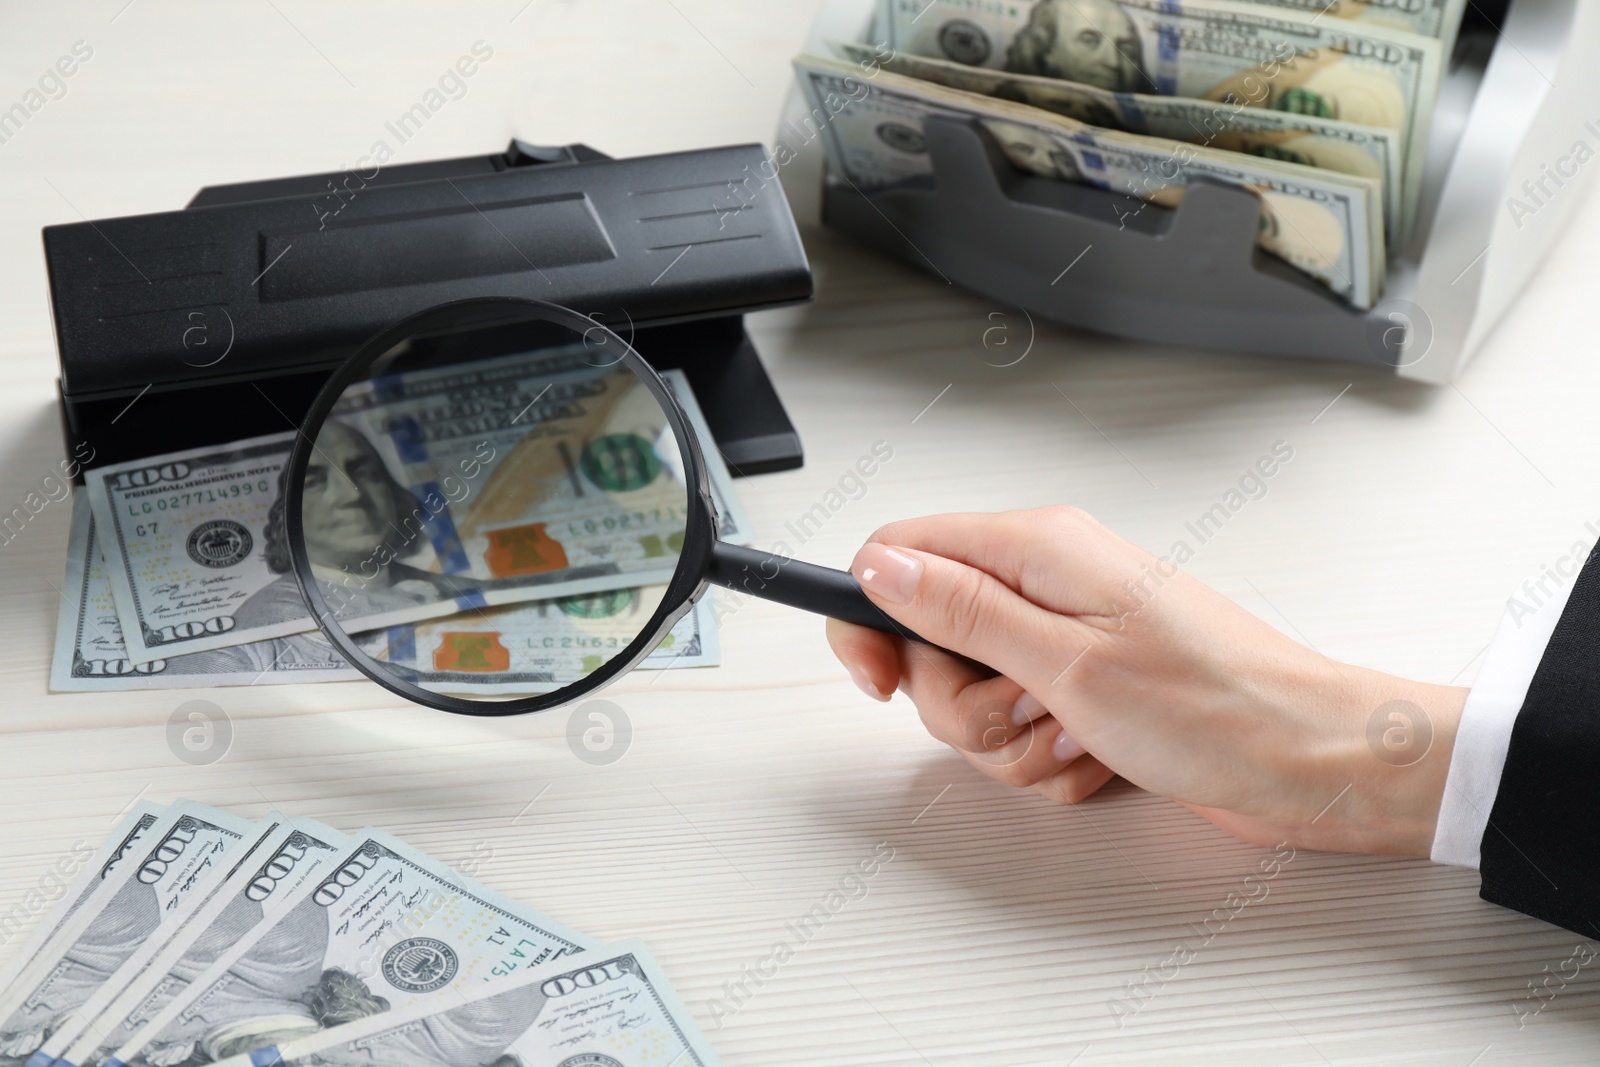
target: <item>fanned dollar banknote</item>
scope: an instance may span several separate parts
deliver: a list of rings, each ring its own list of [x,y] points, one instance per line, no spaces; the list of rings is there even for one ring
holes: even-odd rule
[[[715,1067],[721,1062],[642,944],[625,942],[567,957],[502,982],[432,995],[390,1015],[334,1027],[308,1038],[297,1039],[254,1058],[241,1056],[223,1062],[218,1067],[376,1067],[482,1067],[487,1064],[512,1064],[528,1067]]]
[[[646,466],[663,499],[645,506],[656,486],[614,482],[639,475],[614,466],[611,451],[632,446],[631,438],[585,421],[588,413],[619,414],[604,393],[613,383],[575,355],[565,390],[559,391],[561,353],[540,352],[519,365],[549,386],[522,396],[517,370],[472,378],[472,365],[384,380],[382,389],[354,397],[319,439],[318,455],[339,463],[342,479],[370,498],[325,516],[314,501],[305,506],[308,528],[366,515],[386,556],[368,572],[326,573],[323,587],[347,631],[377,630],[491,603],[512,603],[663,583],[672,576],[685,516],[682,476],[656,461]],[[190,653],[244,645],[260,645],[249,666],[278,652],[259,643],[315,629],[292,572],[283,524],[282,477],[296,434],[288,432],[210,448],[201,448],[90,470],[85,481],[129,663],[140,666]],[[749,544],[751,527],[682,372],[664,374],[701,437],[724,539]],[[564,501],[561,527],[524,521],[518,505]],[[530,437],[525,420],[540,420],[539,448],[507,445]],[[617,393],[623,406],[648,400],[642,389]],[[535,526],[542,545],[536,566],[528,542]],[[435,402],[441,389],[449,394],[448,417]],[[675,492],[664,482],[679,477]]]
[[[150,934],[134,942],[118,967],[85,997],[77,990],[73,1007],[56,1025],[32,1059],[39,1065],[56,1061],[112,1001],[140,976],[164,946],[182,940],[197,917],[221,888],[219,881],[232,877],[242,863],[274,837],[287,821],[286,817],[276,813],[249,827],[237,846],[228,850],[223,873],[213,868],[205,879],[187,881],[168,901],[161,918],[162,925]]]
[[[273,816],[255,847],[238,859],[227,878],[171,937],[146,955],[142,969],[112,995],[85,1007],[81,1026],[54,1034],[41,1049],[64,1067],[95,1067],[138,1033],[143,1025],[179,996],[223,953],[249,936],[252,930],[273,923],[298,887],[344,854],[349,844],[345,836],[312,820]]]
[[[0,1067],[257,1067],[280,1063],[319,1067],[481,1067],[514,1064],[518,1067],[669,1067],[720,1061],[644,946],[629,942],[602,947],[527,906],[510,901],[392,836],[370,828],[348,836],[312,820],[275,812],[255,822],[187,800],[168,805],[132,804],[100,847],[76,843],[56,905],[21,937],[0,973]],[[488,858],[474,847],[468,866]]]
[[[260,1050],[346,1022],[408,1006],[421,996],[445,988],[465,988],[589,947],[582,936],[534,910],[506,899],[378,830],[353,835],[351,848],[316,879],[302,883],[286,898],[274,923],[258,925],[196,978],[104,1062],[119,1067],[189,1067]]]
[[[53,951],[59,944],[59,938],[102,883],[108,880],[150,830],[157,824],[165,806],[141,801],[134,804],[118,821],[110,836],[95,850],[85,841],[74,842],[69,860],[58,861],[58,867],[69,865],[75,872],[50,910],[20,944],[10,944],[18,932],[9,922],[4,926],[5,939],[0,945],[9,948],[9,954],[0,968],[0,1003],[26,969],[43,954]],[[57,879],[73,871],[52,871]]]
[[[1402,218],[1415,218],[1430,126],[1442,72],[1443,48],[1439,39],[1385,27],[1375,22],[1304,15],[1285,7],[1211,0],[1019,0],[1011,3],[975,4],[965,0],[880,0],[878,30],[892,50],[1019,73],[1061,78],[1120,93],[1146,93],[1233,102],[1400,131],[1404,153]]]
[[[816,56],[802,56],[794,60],[802,91],[814,112],[828,117],[823,125],[832,161],[850,181],[864,188],[933,175],[923,125],[929,115],[976,115],[1016,167],[1043,176],[1082,183],[1125,194],[1115,216],[1124,224],[1148,203],[1176,206],[1188,181],[1203,178],[1247,189],[1259,197],[1263,209],[1257,239],[1262,248],[1286,260],[1358,308],[1371,308],[1382,289],[1385,260],[1380,187],[1378,181],[1274,160],[1092,127],[1065,116],[880,70],[867,80],[856,65]]]
[[[127,657],[93,518],[85,494],[75,493],[66,577],[59,614],[50,686],[53,691],[110,691],[357,680],[366,677],[343,660],[320,633],[314,632],[178,655],[137,665]],[[639,613],[659,603],[664,585],[475,610],[460,616],[395,627],[369,635],[365,643],[375,658],[409,668],[416,677],[437,680],[446,668],[434,655],[446,634],[488,625],[503,634],[502,645],[518,660],[497,671],[498,662],[454,663],[451,668],[472,667],[475,692],[523,693],[553,690],[553,679],[582,677],[592,670],[594,657],[607,658],[633,638],[622,627],[637,624]],[[639,669],[690,668],[719,664],[720,649],[712,600],[708,594],[671,630],[659,648],[639,663]]]
[[[900,75],[1036,107],[1094,126],[1253,155],[1379,180],[1382,184],[1386,233],[1394,240],[1403,232],[1402,207],[1403,155],[1398,131],[1349,123],[1312,115],[1189,98],[1115,92],[1057,78],[1016,73],[903,53],[881,56],[878,48],[847,42],[827,42],[837,57],[869,70],[877,66]]]
[[[55,1058],[40,1051],[56,1030],[82,1023],[80,1012],[106,984],[119,980],[123,966],[136,957],[144,945],[167,939],[224,874],[226,857],[251,833],[251,823],[229,813],[185,801],[166,810],[111,877],[106,878],[57,936],[61,947],[42,953],[0,997],[0,1054],[36,1067],[46,1067]]]

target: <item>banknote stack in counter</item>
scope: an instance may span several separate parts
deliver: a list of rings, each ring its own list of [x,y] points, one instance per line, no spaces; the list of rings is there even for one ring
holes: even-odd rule
[[[0,963],[0,1067],[259,1067],[275,1063],[363,1067],[555,1067],[559,1065],[666,1067],[720,1062],[646,950],[636,942],[604,945],[485,887],[394,837],[370,828],[348,836],[312,820],[275,814],[255,822],[195,802],[136,803],[97,851],[81,844],[56,864],[73,879],[31,933],[6,929],[11,954]]]
[[[829,42],[831,54],[797,56],[795,70],[809,113],[792,135],[805,141],[822,136],[834,175],[863,191],[934,174],[923,126],[929,116],[974,117],[1015,167],[1031,175],[1093,185],[1118,194],[1111,221],[1126,223],[1150,205],[1175,207],[1190,180],[1209,180],[1248,189],[1261,200],[1258,245],[1319,282],[1356,308],[1369,309],[1381,298],[1389,254],[1407,243],[1418,207],[1430,123],[1440,81],[1464,12],[1466,0],[1257,0],[1024,0],[980,4],[965,0],[882,0],[864,42]]]
[[[357,567],[364,589],[360,618],[342,620],[372,655],[425,682],[440,677],[439,645],[457,610],[480,630],[487,617],[513,654],[505,667],[489,663],[472,676],[475,693],[546,692],[589,672],[629,644],[658,605],[678,559],[671,546],[683,531],[683,488],[661,464],[651,465],[657,484],[615,493],[591,483],[606,472],[581,460],[594,442],[583,404],[523,405],[503,363],[479,382],[470,366],[400,375],[377,396],[355,396],[319,436],[317,450],[363,498],[324,525],[364,519],[373,529],[343,532],[383,549]],[[283,476],[297,433],[290,432],[93,468],[76,494],[51,678],[54,691],[192,687],[360,679],[317,630],[293,575],[283,520]],[[498,577],[485,570],[494,531],[524,528],[532,501],[562,509],[561,561],[521,578]],[[663,375],[700,435],[724,541],[751,544],[751,525],[682,371]],[[712,600],[708,595],[683,617],[641,667],[682,668],[715,665],[720,657]],[[447,389],[451,405],[468,405],[475,398],[530,413],[517,426],[487,426],[477,419],[433,426],[426,448],[399,448],[389,437]],[[526,356],[533,395],[561,382],[561,352],[540,351]],[[574,462],[529,463],[527,420],[538,419],[540,441],[554,441]],[[441,577],[482,588],[457,605],[427,583]],[[583,390],[603,388],[592,367],[578,367]],[[424,522],[411,522],[426,498],[439,506]],[[303,514],[309,537],[321,514],[308,503]]]

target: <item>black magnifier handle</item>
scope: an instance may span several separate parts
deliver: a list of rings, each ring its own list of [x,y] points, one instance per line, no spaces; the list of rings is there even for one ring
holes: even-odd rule
[[[707,579],[711,582],[758,598],[925,643],[924,639],[890,618],[867,597],[856,578],[848,572],[819,566],[776,554],[716,541],[713,546]]]

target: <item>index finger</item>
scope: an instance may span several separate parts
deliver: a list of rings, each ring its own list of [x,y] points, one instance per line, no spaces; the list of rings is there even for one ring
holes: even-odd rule
[[[1116,616],[1129,598],[1128,584],[1160,564],[1152,555],[1117,536],[1079,508],[1060,506],[995,514],[957,513],[902,520],[881,527],[868,540],[938,555],[989,574],[1027,600],[1050,611],[1075,616]]]

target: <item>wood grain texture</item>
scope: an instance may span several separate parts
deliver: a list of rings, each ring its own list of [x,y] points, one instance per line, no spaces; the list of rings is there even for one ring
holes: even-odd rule
[[[1475,874],[1414,861],[1300,853],[1271,881],[1269,894],[1208,934],[1207,921],[1264,856],[1173,805],[1119,785],[1074,810],[988,784],[927,736],[904,700],[880,707],[859,696],[827,651],[818,620],[755,602],[726,619],[722,668],[634,676],[607,693],[633,720],[631,748],[612,766],[588,767],[568,750],[566,711],[509,722],[468,721],[401,705],[369,684],[68,696],[45,692],[69,509],[53,504],[0,552],[0,913],[34,910],[48,868],[78,839],[97,839],[134,796],[191,797],[257,815],[277,806],[349,829],[380,824],[449,862],[487,853],[480,878],[596,936],[643,936],[730,1064],[1492,1064],[1592,1062],[1600,1017],[1600,977],[1588,970],[1519,1030],[1528,987],[1567,958],[1575,936],[1478,901]],[[998,325],[1020,346],[1024,318],[822,232],[806,234],[819,285],[814,305],[755,316],[750,325],[808,449],[805,469],[739,482],[759,535],[839,566],[877,524],[905,515],[1076,502],[1149,549],[1164,550],[1278,440],[1295,458],[1195,556],[1192,571],[1325,655],[1441,682],[1471,680],[1508,595],[1600,519],[1591,280],[1600,262],[1600,206],[1590,203],[1458,387],[1426,388],[1362,370],[1142,346],[1039,324],[1026,359],[983,340]],[[495,150],[513,133],[545,144],[581,139],[618,156],[770,137],[811,7],[732,0],[543,0],[464,4],[212,5],[168,0],[7,7],[0,41],[1,107],[79,39],[95,56],[0,152],[0,501],[9,510],[59,458],[52,338],[37,231],[45,224],[179,207],[199,185],[348,166],[477,39],[495,56],[396,158],[405,161]],[[231,718],[233,746],[218,763],[189,767],[169,751],[165,725],[179,703],[208,698]],[[894,459],[801,545],[786,532],[877,439],[892,444]],[[854,897],[800,942],[790,927],[844,885]],[[1119,1027],[1110,1004],[1152,972],[1155,992]],[[861,893],[842,880],[884,842],[894,854]],[[787,938],[793,954],[758,983],[747,976]],[[1181,942],[1194,958],[1162,967]]]

